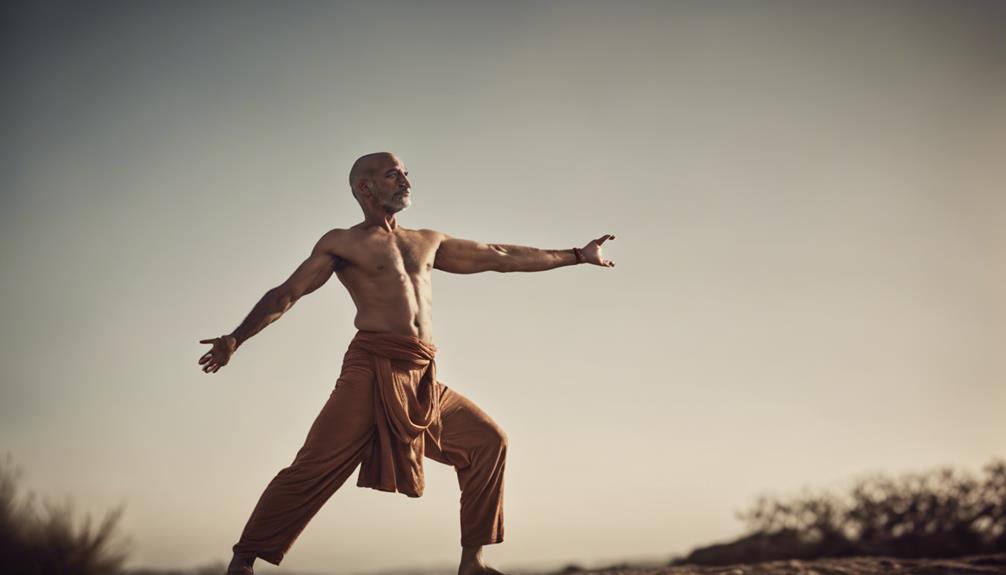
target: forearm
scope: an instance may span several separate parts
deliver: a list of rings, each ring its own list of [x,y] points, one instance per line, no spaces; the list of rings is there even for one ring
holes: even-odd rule
[[[252,310],[244,320],[230,335],[236,339],[238,348],[245,341],[279,318],[284,313],[292,307],[294,300],[291,294],[281,292],[275,288],[266,293],[255,305]]]
[[[490,246],[499,256],[494,270],[501,272],[513,272],[517,271],[524,272],[543,271],[565,266],[579,264],[578,259],[573,249],[542,249],[525,246],[502,244],[490,244]]]

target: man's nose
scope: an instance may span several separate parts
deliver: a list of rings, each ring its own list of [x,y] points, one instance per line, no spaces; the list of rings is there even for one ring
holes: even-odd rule
[[[405,187],[407,187],[411,188],[411,183],[408,178],[408,177],[403,174],[399,174],[399,183]]]

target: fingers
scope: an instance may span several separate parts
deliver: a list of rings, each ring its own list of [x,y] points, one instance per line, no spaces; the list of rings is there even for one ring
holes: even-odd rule
[[[614,240],[616,235],[610,234],[606,234],[592,241],[599,247],[606,241],[609,239]],[[602,259],[599,257],[598,264],[604,267],[614,267],[615,265],[613,261],[607,260]],[[600,250],[597,255],[600,256]]]
[[[202,364],[209,360],[209,359],[213,357],[213,353],[217,348],[214,342],[214,348],[208,351],[199,359],[199,363]],[[209,340],[212,341],[214,340]]]
[[[200,340],[200,343],[208,343],[213,344],[213,348],[201,356],[197,363],[202,366],[203,373],[216,373],[222,366],[226,365],[227,362],[220,353],[213,353],[219,350],[219,345],[222,341],[222,338],[219,337]]]
[[[198,364],[203,366],[203,371],[207,373],[215,373],[221,365],[217,361],[213,359],[213,351],[217,348],[217,344],[221,338],[217,337],[218,338],[211,338],[200,340],[200,343],[206,343],[213,344],[214,348],[207,352],[198,360]]]
[[[224,362],[218,362],[214,361],[204,366],[202,370],[206,373],[215,373],[222,367],[227,364]]]

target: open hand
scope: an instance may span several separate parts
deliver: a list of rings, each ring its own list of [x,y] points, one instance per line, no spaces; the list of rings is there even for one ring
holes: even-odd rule
[[[614,240],[616,236],[609,234],[605,235],[588,243],[581,249],[585,262],[606,267],[614,267],[614,262],[610,260],[606,260],[602,258],[600,245],[609,239]]]
[[[200,340],[200,343],[211,343],[214,347],[200,358],[198,363],[203,366],[203,371],[207,373],[214,373],[228,363],[237,346],[237,339],[229,335],[225,335],[220,337]]]

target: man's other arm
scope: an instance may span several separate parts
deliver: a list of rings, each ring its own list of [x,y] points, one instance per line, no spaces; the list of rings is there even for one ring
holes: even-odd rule
[[[280,285],[271,289],[259,300],[245,319],[230,335],[235,338],[238,346],[276,320],[292,307],[297,300],[321,287],[329,280],[339,259],[335,252],[339,230],[332,230],[324,235],[315,245],[310,255],[301,263],[287,280]]]
[[[453,273],[466,274],[488,271],[507,272],[524,272],[543,271],[579,263],[575,249],[541,249],[527,246],[504,244],[486,244],[476,241],[460,239],[444,234],[435,257],[434,268]],[[600,244],[615,237],[607,234],[597,240],[593,240],[581,249],[584,263],[592,263],[606,267],[613,267],[614,263],[600,257]]]

